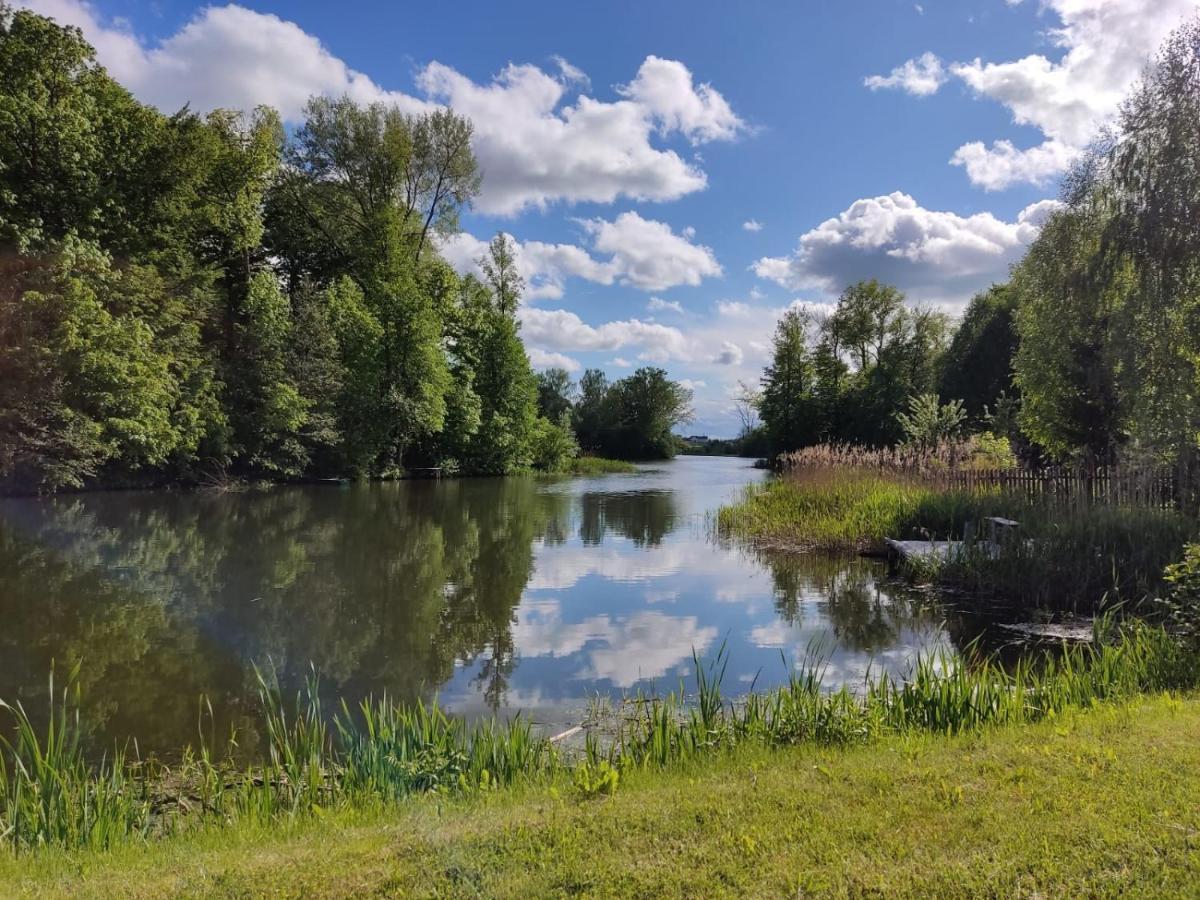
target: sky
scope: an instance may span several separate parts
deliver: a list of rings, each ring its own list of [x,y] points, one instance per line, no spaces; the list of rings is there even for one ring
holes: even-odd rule
[[[1125,94],[1169,31],[1198,10],[1195,0],[797,0],[784,2],[685,0],[423,4],[356,0],[205,5],[179,0],[16,0],[19,5],[81,28],[110,72],[142,100],[165,110],[273,105],[293,124],[313,93],[386,102],[415,113],[447,104],[473,120],[484,189],[441,253],[461,272],[472,271],[489,238],[501,230],[515,238],[527,292],[518,316],[534,367],[603,368],[614,380],[643,365],[659,365],[694,391],[695,420],[684,431],[730,437],[739,427],[733,404],[741,383],[758,384],[777,318],[793,304],[825,311],[848,283],[875,277],[904,289],[909,302],[959,311],[972,294],[1005,277],[1055,205],[1059,179],[1081,149],[1114,116]]]

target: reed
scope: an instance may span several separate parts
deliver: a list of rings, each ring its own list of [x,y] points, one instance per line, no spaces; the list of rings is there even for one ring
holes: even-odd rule
[[[917,475],[859,467],[806,466],[748,490],[739,502],[718,511],[717,526],[722,535],[746,539],[763,546],[833,552],[856,551],[883,552],[883,538],[965,540],[963,551],[946,561],[914,560],[907,572],[922,581],[948,583],[988,600],[999,599],[1015,606],[1089,612],[1106,604],[1138,605],[1163,591],[1165,568],[1181,556],[1183,546],[1196,538],[1200,523],[1178,511],[1160,506],[1099,504],[1080,497],[1070,500],[1020,494],[985,485],[969,489],[940,487]],[[1020,521],[1018,537],[998,547],[977,539],[985,533],[979,523],[996,515]]]
[[[622,474],[635,473],[637,469],[636,465],[628,461],[590,456],[579,456],[571,459],[567,466],[567,473],[576,476],[595,476],[607,474]]]
[[[370,808],[422,793],[471,793],[538,779],[567,778],[582,799],[616,791],[623,770],[665,768],[748,744],[764,746],[863,744],[888,735],[935,732],[953,734],[999,725],[1033,723],[1067,711],[1149,692],[1193,690],[1200,685],[1200,656],[1162,629],[1101,618],[1094,645],[1069,647],[1006,670],[993,660],[935,655],[918,660],[908,678],[869,677],[859,690],[823,688],[826,656],[822,647],[811,648],[783,688],[734,700],[722,697],[721,686],[728,657],[724,645],[708,664],[695,657],[695,691],[633,697],[614,738],[605,744],[590,734],[580,759],[560,753],[523,718],[472,724],[447,714],[436,704],[396,705],[385,698],[363,701],[353,714],[344,702],[332,717],[322,709],[316,675],[288,702],[272,680],[258,674],[267,750],[258,765],[239,770],[226,760],[221,763],[207,740],[172,773],[114,753],[90,764],[83,753],[76,668],[60,693],[51,692],[51,719],[44,734],[37,734],[21,705],[2,704],[13,720],[15,738],[0,741],[0,845],[18,853],[49,847],[102,851],[120,841],[144,840],[188,827],[288,821],[333,808]]]

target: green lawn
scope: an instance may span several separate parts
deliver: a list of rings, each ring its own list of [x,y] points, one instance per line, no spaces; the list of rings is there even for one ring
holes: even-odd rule
[[[390,812],[335,816],[291,828],[229,829],[91,856],[58,854],[0,860],[0,895],[152,897],[157,896],[558,896],[569,894],[638,896],[833,895],[928,896],[1196,895],[1200,881],[1200,700],[1159,697],[1075,714],[1036,726],[996,730],[972,737],[895,739],[854,750],[747,750],[664,774],[645,772],[626,777],[613,797],[581,800],[569,785],[531,787],[463,800],[422,798]]]

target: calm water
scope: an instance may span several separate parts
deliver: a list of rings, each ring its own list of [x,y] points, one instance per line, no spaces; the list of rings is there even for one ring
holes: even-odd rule
[[[314,664],[330,697],[385,692],[400,699],[438,695],[446,706],[466,714],[525,710],[548,727],[577,721],[590,696],[624,694],[642,687],[672,688],[692,674],[692,652],[712,656],[725,641],[729,652],[725,691],[778,684],[813,640],[823,641],[830,657],[827,682],[860,681],[869,668],[903,674],[916,653],[962,643],[964,626],[947,625],[938,605],[913,600],[870,561],[762,556],[714,539],[710,513],[765,474],[734,458],[683,458],[642,467],[637,474],[566,480],[522,478],[280,488],[246,493],[125,492],[0,502],[0,697],[42,708],[51,662],[82,660],[86,719],[105,742],[137,736],[142,748],[168,751],[196,739],[199,697],[211,698],[222,734],[231,723],[253,735],[255,684],[252,663],[275,668],[284,687],[296,688]]]

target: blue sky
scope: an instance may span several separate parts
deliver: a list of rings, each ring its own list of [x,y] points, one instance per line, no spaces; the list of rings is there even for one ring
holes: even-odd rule
[[[294,122],[307,95],[344,93],[416,111],[447,103],[473,118],[485,178],[483,195],[443,253],[463,272],[498,229],[514,235],[530,291],[520,315],[534,365],[601,366],[615,379],[641,364],[659,364],[694,387],[697,418],[688,431],[724,435],[737,429],[731,401],[740,382],[757,382],[777,317],[792,303],[823,309],[849,281],[873,276],[898,284],[912,301],[958,310],[971,293],[1003,277],[1052,207],[1058,180],[1071,158],[1112,115],[1138,72],[1169,30],[1196,8],[1191,0],[809,0],[802,2],[481,3],[249,2],[237,6],[124,0],[17,0],[19,4],[81,27],[110,71],[144,100],[162,108],[273,105]]]

